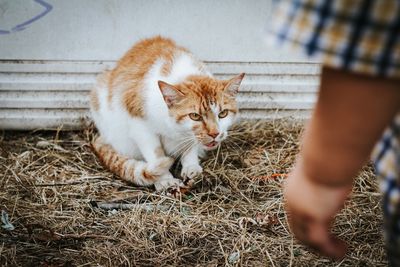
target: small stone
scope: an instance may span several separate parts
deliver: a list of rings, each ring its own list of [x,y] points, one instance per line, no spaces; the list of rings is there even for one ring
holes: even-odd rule
[[[157,235],[158,234],[154,232],[150,234],[149,239],[149,240],[153,241]]]
[[[231,264],[233,264],[239,261],[240,257],[240,252],[233,252],[235,253],[231,253],[228,258],[228,262]]]
[[[303,255],[302,254],[300,250],[296,249],[293,251],[293,255],[296,257]]]
[[[1,216],[2,228],[6,230],[11,231],[15,229],[14,225],[9,222],[9,217],[7,212],[3,210],[1,212]]]
[[[117,209],[113,209],[109,211],[108,214],[110,216],[112,216],[118,213],[118,210]]]

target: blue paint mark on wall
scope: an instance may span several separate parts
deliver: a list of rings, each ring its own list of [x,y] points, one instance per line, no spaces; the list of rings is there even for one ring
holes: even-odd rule
[[[26,29],[27,26],[42,18],[50,12],[53,8],[50,4],[42,0],[32,0],[35,2],[39,4],[44,7],[44,11],[30,19],[19,24],[11,28],[13,29],[9,30],[0,29],[0,35],[5,34],[9,34],[15,32],[21,31],[25,29]]]

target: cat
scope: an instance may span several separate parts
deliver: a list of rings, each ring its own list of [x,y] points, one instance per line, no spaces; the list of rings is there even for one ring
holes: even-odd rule
[[[203,172],[198,159],[207,151],[215,149],[228,135],[228,130],[237,117],[238,111],[236,98],[244,73],[238,75],[229,80],[216,80],[202,62],[198,60],[186,49],[178,45],[171,39],[158,36],[138,42],[119,60],[114,68],[99,75],[90,95],[91,114],[100,136],[91,144],[103,164],[122,179],[140,186],[154,185],[157,191],[183,186],[182,180],[173,177],[169,170],[174,161],[179,158],[182,166],[181,177],[187,180],[191,180]]]

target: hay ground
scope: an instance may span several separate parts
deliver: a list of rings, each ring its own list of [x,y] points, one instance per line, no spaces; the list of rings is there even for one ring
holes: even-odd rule
[[[221,147],[219,151],[213,151],[203,163],[204,173],[190,193],[180,199],[155,193],[152,189],[135,187],[118,180],[101,166],[89,147],[90,131],[72,132],[3,132],[0,148],[0,208],[8,213],[15,230],[0,229],[0,265],[5,266],[221,266],[383,266],[387,265],[381,230],[382,220],[379,195],[376,181],[371,168],[367,166],[356,180],[353,195],[336,222],[334,231],[349,243],[349,252],[343,261],[336,262],[317,256],[293,240],[288,230],[282,202],[282,183],[291,167],[298,149],[298,140],[302,126],[277,121],[239,124],[232,130],[230,138]]]

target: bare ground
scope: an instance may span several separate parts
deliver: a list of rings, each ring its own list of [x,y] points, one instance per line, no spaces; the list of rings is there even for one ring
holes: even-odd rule
[[[333,231],[349,243],[349,252],[341,262],[335,262],[312,253],[293,239],[289,232],[283,207],[282,184],[293,163],[298,147],[298,139],[302,129],[301,125],[277,121],[239,124],[231,132],[231,137],[218,150],[211,153],[203,162],[204,174],[199,178],[191,192],[179,198],[156,193],[153,189],[136,187],[123,182],[103,168],[90,149],[89,141],[94,134],[89,130],[78,132],[3,132],[0,144],[0,204],[3,219],[2,226],[7,226],[6,213],[15,229],[0,227],[0,266],[221,266],[387,266],[381,228],[382,223],[380,195],[377,191],[377,183],[371,167],[366,166],[357,179],[353,194],[342,213],[338,217]],[[174,166],[174,171],[179,174],[179,166]]]

